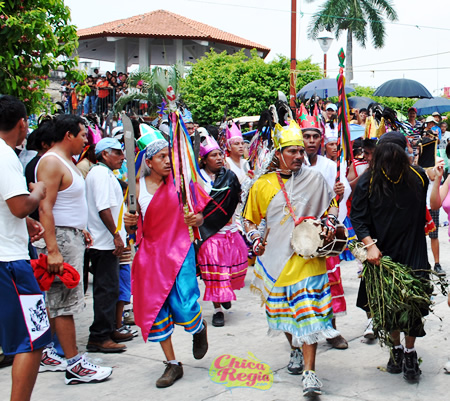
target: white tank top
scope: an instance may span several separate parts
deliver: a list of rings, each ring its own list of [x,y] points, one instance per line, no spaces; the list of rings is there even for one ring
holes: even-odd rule
[[[141,177],[139,181],[140,187],[140,191],[138,201],[141,211],[142,216],[142,220],[143,220],[146,214],[147,209],[154,195],[150,194],[147,190],[146,186],[145,177]]]
[[[55,156],[68,168],[72,175],[72,184],[67,188],[58,192],[55,204],[53,208],[53,213],[55,226],[58,226],[76,228],[82,230],[87,227],[88,212],[85,189],[85,182],[80,172],[74,170],[72,166],[59,155],[54,152],[46,152],[39,161],[35,171],[44,157]]]

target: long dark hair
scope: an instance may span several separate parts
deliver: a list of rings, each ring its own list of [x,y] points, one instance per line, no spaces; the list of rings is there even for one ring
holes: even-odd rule
[[[413,190],[417,185],[417,176],[410,165],[409,159],[404,149],[400,146],[391,142],[387,142],[378,144],[375,149],[372,160],[370,164],[369,169],[371,176],[371,180],[369,192],[369,196],[373,196],[378,197],[395,194],[397,184],[405,185]]]

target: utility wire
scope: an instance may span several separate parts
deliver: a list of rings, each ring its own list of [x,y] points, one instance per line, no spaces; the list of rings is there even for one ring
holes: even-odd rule
[[[413,24],[409,24],[384,20],[373,20],[361,18],[344,17],[340,16],[322,14],[323,16],[331,18],[339,19],[343,19],[356,21],[371,22],[394,25],[417,28],[418,29],[428,29],[446,31],[450,31],[450,28]],[[187,1],[205,4],[217,5],[251,9],[271,11],[276,11],[286,13],[291,13],[291,10],[283,10],[272,8],[259,7],[255,6],[251,6],[240,4],[235,4],[211,1],[201,0],[187,0]],[[297,13],[302,17],[305,15],[313,16],[317,13],[309,13],[298,10]]]
[[[413,60],[422,58],[426,58],[440,55],[449,54],[450,52],[450,51],[445,51],[447,52],[436,53],[428,55],[417,56],[413,57],[395,60],[382,62],[369,64],[356,66],[355,68],[370,66],[376,65],[387,64],[397,62]]]

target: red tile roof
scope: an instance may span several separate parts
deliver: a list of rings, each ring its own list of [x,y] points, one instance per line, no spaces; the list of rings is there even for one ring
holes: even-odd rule
[[[79,39],[83,40],[107,36],[128,37],[176,38],[180,39],[187,38],[197,40],[204,40],[223,43],[249,49],[255,48],[267,55],[270,49],[264,46],[218,29],[171,12],[163,10],[157,10],[152,12],[125,19],[110,22],[89,28],[78,30]]]

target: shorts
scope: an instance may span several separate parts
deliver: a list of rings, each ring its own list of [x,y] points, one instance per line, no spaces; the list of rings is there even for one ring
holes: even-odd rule
[[[82,230],[68,227],[55,227],[57,245],[64,261],[77,270],[80,275],[80,282],[75,288],[71,289],[67,288],[57,276],[51,287],[46,293],[47,304],[50,317],[53,318],[60,316],[71,316],[80,312],[84,309],[85,305],[83,285],[83,271],[85,247],[85,240]],[[47,254],[47,248],[38,248],[36,241],[34,244],[38,252]]]
[[[439,226],[439,218],[440,210],[431,210],[430,208],[430,214],[436,227],[436,230],[433,231],[428,234],[430,239],[436,239],[438,238]]]
[[[130,264],[120,264],[119,277],[119,296],[118,301],[124,301],[125,303],[129,303],[131,298],[131,269]]]
[[[8,355],[29,352],[42,348],[51,342],[51,332],[44,297],[35,278],[29,261],[25,260],[19,260],[8,262],[0,262],[0,303],[2,306],[0,314],[0,341],[4,354]]]

